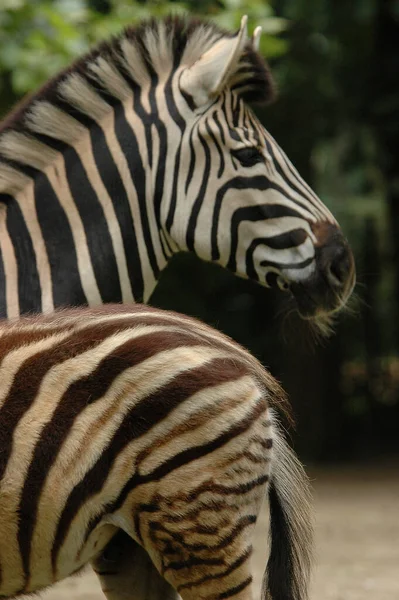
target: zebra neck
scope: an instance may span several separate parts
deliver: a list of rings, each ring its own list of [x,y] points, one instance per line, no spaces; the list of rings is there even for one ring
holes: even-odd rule
[[[18,187],[13,194],[5,194],[0,226],[3,232],[0,241],[2,263],[0,271],[0,309],[3,316],[12,316],[31,311],[52,311],[56,306],[83,304],[95,305],[107,302],[134,302],[148,300],[167,261],[172,252],[165,238],[161,237],[155,202],[151,163],[143,124],[134,112],[130,112],[120,104],[118,108],[111,111],[101,122],[82,127],[82,135],[71,145],[45,144],[44,140],[25,139],[25,147],[18,150],[20,159],[34,150],[41,152],[42,162],[40,169],[19,162]]]
[[[98,123],[92,123],[88,129],[90,134],[83,137],[75,147],[76,155],[71,168],[76,170],[74,164],[80,161],[87,178],[86,184],[94,191],[95,201],[88,194],[83,194],[85,204],[96,204],[99,213],[97,223],[106,222],[112,248],[107,254],[115,256],[119,279],[125,285],[120,294],[123,301],[140,301],[148,299],[156,284],[160,273],[166,265],[172,250],[161,234],[162,227],[160,215],[161,198],[156,189],[153,170],[154,164],[153,149],[149,142],[145,123],[129,102],[125,104],[118,103],[108,115]],[[77,181],[77,185],[85,180],[82,175]],[[73,198],[79,198],[80,194],[77,189]],[[63,157],[66,163],[68,151]],[[105,231],[102,240],[106,239]],[[105,301],[116,301],[113,298]]]

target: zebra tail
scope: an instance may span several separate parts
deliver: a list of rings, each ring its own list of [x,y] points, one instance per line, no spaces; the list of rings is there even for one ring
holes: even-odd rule
[[[273,446],[272,472],[269,490],[270,530],[270,553],[263,581],[262,600],[306,600],[308,596],[308,588],[312,559],[313,524],[311,514],[311,497],[309,481],[303,467],[285,440],[273,417],[274,434]]]

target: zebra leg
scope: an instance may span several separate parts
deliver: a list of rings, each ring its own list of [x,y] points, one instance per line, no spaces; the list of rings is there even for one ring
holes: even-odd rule
[[[178,600],[179,596],[171,586],[158,572],[146,551],[123,531],[119,531],[108,544],[99,556],[92,562],[92,566],[99,578],[103,592],[108,600]]]
[[[150,506],[152,510],[140,512],[135,524],[146,549],[162,575],[177,591],[184,600],[213,600],[220,599],[253,600],[252,569],[251,557],[255,522],[260,509],[261,501],[267,489],[267,475],[250,479],[253,474],[247,473],[248,483],[224,485],[210,481],[201,483],[192,490],[180,492],[173,486],[176,492],[163,497],[158,493],[145,506]]]

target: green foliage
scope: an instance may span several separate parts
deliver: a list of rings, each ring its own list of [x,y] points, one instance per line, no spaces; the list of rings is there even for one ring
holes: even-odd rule
[[[101,3],[97,0],[2,0],[0,11],[0,96],[8,95],[0,111],[8,109],[10,95],[13,100],[35,89],[46,80],[85,52],[97,42],[118,33],[126,26],[152,16],[160,17],[170,13],[194,13],[208,17],[230,30],[238,28],[243,14],[248,14],[251,28],[261,24],[265,32],[261,41],[261,50],[269,57],[279,56],[286,51],[286,42],[276,36],[286,28],[286,20],[274,17],[269,5],[262,0],[226,0],[222,2],[191,0],[173,1],[149,0],[145,2],[137,0],[111,0]]]

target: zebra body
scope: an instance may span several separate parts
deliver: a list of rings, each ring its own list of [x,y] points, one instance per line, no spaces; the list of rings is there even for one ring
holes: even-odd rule
[[[284,395],[276,382],[248,352],[215,330],[187,317],[138,305],[127,306],[109,305],[95,309],[76,309],[39,317],[28,317],[0,324],[0,477],[0,595],[6,597],[39,590],[93,562],[101,576],[111,575],[101,553],[119,531],[144,547],[161,575],[185,598],[252,598],[250,560],[254,527],[269,481],[272,525],[269,581],[263,593],[276,600],[305,600],[310,557],[311,535],[307,481],[301,466],[286,445],[276,425],[274,410],[285,407]],[[114,598],[108,577],[106,597]]]
[[[256,48],[259,30],[252,40],[247,38],[245,18],[236,36],[201,21],[173,18],[145,23],[104,44],[59,75],[13,112],[0,126],[0,314],[13,317],[26,312],[50,312],[57,306],[148,300],[162,270],[174,252],[188,251],[265,285],[275,285],[292,290],[302,313],[308,316],[332,312],[344,304],[354,284],[353,257],[333,216],[306,184],[249,107],[249,103],[269,101],[273,95],[272,79]]]

